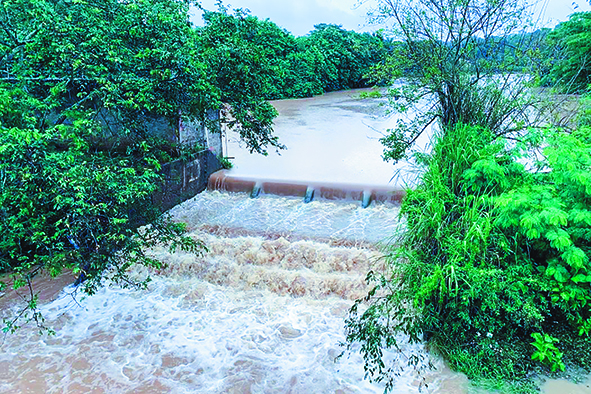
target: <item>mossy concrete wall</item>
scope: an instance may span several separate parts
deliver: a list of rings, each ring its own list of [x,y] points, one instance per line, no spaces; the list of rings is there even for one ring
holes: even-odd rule
[[[206,189],[210,175],[219,170],[222,169],[222,165],[213,152],[209,150],[205,150],[194,155],[188,160],[177,160],[163,165],[161,171],[164,176],[164,181],[158,192],[153,195],[152,200],[154,204],[160,204],[165,211],[191,198]]]

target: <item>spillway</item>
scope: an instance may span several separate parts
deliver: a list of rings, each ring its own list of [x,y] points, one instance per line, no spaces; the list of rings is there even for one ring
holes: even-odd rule
[[[176,207],[170,212],[174,219],[188,223],[191,236],[204,241],[210,251],[202,256],[180,252],[172,254],[161,248],[150,250],[152,256],[166,263],[167,267],[157,271],[135,267],[131,274],[139,279],[149,274],[154,278],[146,291],[107,286],[92,297],[83,298],[68,285],[58,298],[42,307],[48,325],[58,331],[54,337],[40,336],[35,327],[25,327],[4,338],[0,354],[0,393],[381,393],[384,387],[365,381],[361,357],[354,353],[335,361],[342,349],[338,344],[344,340],[344,319],[353,300],[364,295],[368,289],[364,279],[368,269],[382,269],[384,263],[376,244],[386,240],[399,225],[396,204],[374,202],[367,210],[355,203],[339,201],[316,201],[306,204],[299,198],[264,195],[254,200],[246,194],[208,191]],[[454,392],[465,385],[465,379],[444,369],[419,376],[411,369],[402,369],[395,392],[414,393],[422,382],[429,382],[429,392]],[[400,337],[406,352],[422,350],[418,345],[410,346]],[[389,357],[405,365],[406,361],[400,353],[393,352]]]

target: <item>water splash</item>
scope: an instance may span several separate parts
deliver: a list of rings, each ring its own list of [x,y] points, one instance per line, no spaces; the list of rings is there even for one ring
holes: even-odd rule
[[[43,313],[57,333],[55,337],[39,337],[35,328],[24,328],[7,338],[0,354],[0,392],[73,393],[381,393],[384,387],[365,381],[361,357],[354,353],[336,363],[335,359],[342,351],[338,344],[344,340],[344,320],[352,300],[365,294],[368,288],[363,278],[369,268],[382,269],[384,263],[373,243],[382,239],[397,228],[397,207],[377,204],[364,211],[358,204],[328,202],[305,204],[298,199],[264,196],[254,201],[246,196],[206,192],[173,209],[171,213],[176,220],[186,220],[192,230],[190,235],[204,241],[211,252],[202,257],[184,253],[171,254],[159,247],[149,252],[168,265],[158,273],[135,267],[131,274],[141,278],[150,273],[155,278],[146,291],[133,291],[111,286],[102,289],[94,296],[83,299],[67,286],[58,299],[43,306]],[[463,381],[454,374],[436,371],[423,376],[430,384],[430,392],[438,392],[438,387],[452,386],[455,393]],[[415,393],[421,381],[413,369],[402,369],[395,389],[396,393]],[[405,353],[420,352],[422,346],[409,344],[400,338]],[[399,352],[390,352],[389,357],[404,366],[406,361]]]

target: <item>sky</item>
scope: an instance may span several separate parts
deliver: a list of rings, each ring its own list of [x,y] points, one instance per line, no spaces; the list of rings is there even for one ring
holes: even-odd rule
[[[348,30],[354,30],[362,32],[375,30],[375,27],[368,26],[365,19],[368,7],[374,0],[367,1],[361,6],[356,6],[359,0],[224,0],[224,5],[229,5],[233,8],[242,8],[250,10],[251,14],[262,19],[269,19],[297,36],[305,35],[314,28],[314,25],[322,23],[332,23],[341,25]],[[544,15],[544,27],[552,27],[561,21],[567,20],[570,14],[580,11],[590,11],[591,7],[586,0],[542,0],[537,8],[541,10],[543,4],[546,4],[546,11]],[[215,0],[199,0],[203,7],[212,10],[216,9]],[[199,10],[194,9],[193,21],[197,24],[202,24]]]

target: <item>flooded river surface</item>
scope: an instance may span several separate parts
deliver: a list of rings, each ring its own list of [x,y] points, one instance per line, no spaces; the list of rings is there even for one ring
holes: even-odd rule
[[[400,186],[405,178],[399,179],[397,169],[407,169],[406,163],[395,166],[382,160],[383,147],[379,140],[386,134],[386,130],[395,126],[401,115],[386,117],[386,99],[361,99],[360,94],[370,89],[357,89],[348,91],[334,92],[312,98],[272,101],[280,116],[275,121],[274,130],[280,142],[288,147],[278,152],[270,150],[268,156],[251,155],[235,133],[229,133],[227,155],[233,157],[234,167],[231,174],[238,177],[295,181],[328,182]],[[428,133],[417,142],[417,146],[423,148],[429,143]]]
[[[202,255],[178,252],[171,254],[161,247],[149,252],[168,266],[158,271],[135,267],[131,273],[135,278],[154,277],[147,290],[127,290],[108,285],[92,296],[84,298],[62,280],[47,284],[46,295],[58,294],[57,300],[45,302],[42,308],[48,326],[56,330],[56,336],[39,335],[36,327],[24,327],[0,341],[0,393],[236,393],[346,394],[383,392],[383,386],[365,380],[362,360],[356,352],[334,361],[343,349],[338,344],[345,339],[344,320],[353,301],[367,293],[368,286],[364,279],[369,269],[382,270],[385,265],[377,244],[386,241],[399,226],[397,205],[375,203],[363,210],[358,202],[336,201],[314,201],[305,205],[301,198],[264,195],[254,200],[244,194],[207,191],[172,209],[173,219],[187,223],[191,236],[204,242],[209,251]],[[275,173],[282,179],[311,180],[304,177],[315,174],[320,178],[332,174],[330,181],[388,182],[393,173],[390,166],[377,167],[381,147],[368,148],[375,142],[365,131],[353,144],[357,146],[325,172],[322,163],[286,157],[302,166]],[[419,373],[406,365],[406,356],[425,350],[419,345],[410,345],[404,337],[399,337],[403,354],[391,351],[386,355],[400,370],[393,393],[416,393],[424,383],[423,393],[468,393],[470,387],[465,377],[450,371],[437,359],[432,360],[436,368]],[[277,122],[300,123],[303,130],[311,119],[298,119],[299,114],[325,106],[327,110],[322,121],[327,124],[352,122],[358,106],[350,103],[348,93],[334,94],[336,103],[326,103],[327,97],[276,103],[282,116]],[[338,129],[323,137],[318,125],[310,152],[310,156],[323,157],[321,146],[328,146],[338,137]],[[555,381],[545,387],[547,393],[590,393],[588,386]],[[248,171],[249,165],[236,154],[236,171]],[[265,176],[272,179],[274,166],[269,164]],[[358,163],[376,163],[375,169],[363,167]],[[9,306],[3,304],[3,315],[10,315]],[[334,144],[345,144],[345,135]]]
[[[373,203],[368,209],[361,209],[358,203],[318,201],[306,204],[297,198],[266,196],[254,200],[243,194],[227,194],[214,191],[203,193],[173,209],[173,217],[188,223],[191,236],[204,241],[210,251],[202,256],[179,252],[172,254],[159,247],[150,253],[168,265],[165,269],[150,272],[155,278],[146,291],[126,290],[110,285],[87,299],[75,295],[71,286],[65,288],[56,300],[42,307],[48,325],[58,331],[55,336],[40,336],[34,327],[23,327],[16,333],[5,337],[0,349],[0,393],[344,393],[382,393],[383,386],[365,381],[362,360],[356,352],[335,361],[342,349],[338,344],[344,340],[344,319],[353,300],[364,295],[368,289],[363,277],[369,269],[383,269],[383,258],[374,245],[399,227],[397,206]],[[399,353],[391,352],[387,356],[402,368],[393,393],[417,393],[422,382],[428,384],[423,393],[469,393],[469,385],[465,377],[451,372],[437,359],[433,360],[436,368],[419,374],[406,366],[407,359]],[[585,393],[583,386],[572,386],[566,382],[553,382],[548,393]],[[405,355],[423,351],[421,345],[409,345],[404,337],[399,337]],[[131,275],[142,279],[149,271],[144,268],[135,268]]]

